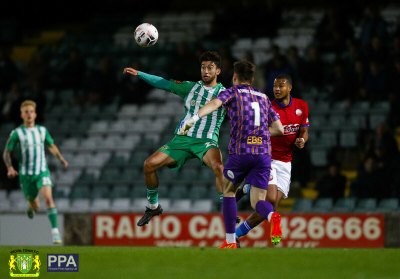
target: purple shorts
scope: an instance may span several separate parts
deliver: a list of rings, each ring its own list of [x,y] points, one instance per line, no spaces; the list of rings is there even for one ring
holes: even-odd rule
[[[267,154],[262,154],[258,155],[250,154],[244,155],[230,154],[225,164],[224,169],[224,174],[225,178],[235,184],[240,183],[245,179],[247,183],[258,188],[264,189],[268,189],[268,184],[271,168],[271,156]]]

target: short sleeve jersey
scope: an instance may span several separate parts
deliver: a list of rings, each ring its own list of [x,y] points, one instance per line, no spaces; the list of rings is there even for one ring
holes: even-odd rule
[[[172,80],[170,90],[173,93],[183,98],[184,102],[184,113],[180,120],[180,121],[185,121],[189,119],[198,112],[198,110],[211,100],[217,97],[220,92],[225,89],[221,83],[219,83],[213,87],[206,87],[202,81],[195,82],[187,81],[180,82]],[[187,136],[197,138],[206,138],[218,141],[219,133],[220,128],[226,113],[224,108],[221,108],[203,118],[199,121],[188,131]],[[175,130],[175,134],[177,134],[179,130],[179,124]]]
[[[22,175],[37,175],[43,172],[48,171],[47,161],[45,155],[45,147],[51,145],[55,142],[46,128],[42,126],[36,125],[31,128],[27,128],[22,125],[12,131],[9,137],[6,147],[7,151],[12,151],[18,146],[20,158],[19,165],[19,173]]]
[[[236,85],[220,93],[218,97],[222,102],[228,113],[231,128],[230,131],[230,140],[228,148],[229,154],[271,154],[271,148],[269,127],[270,123],[279,119],[279,117],[272,108],[271,102],[267,96],[253,87],[244,85]]]
[[[291,97],[289,104],[286,106],[275,99],[271,102],[274,109],[279,115],[282,124],[284,129],[284,133],[283,137],[271,137],[272,147],[272,159],[281,161],[288,162],[292,161],[293,155],[293,151],[295,140],[301,127],[309,127],[308,110],[308,104],[303,100],[296,98]]]

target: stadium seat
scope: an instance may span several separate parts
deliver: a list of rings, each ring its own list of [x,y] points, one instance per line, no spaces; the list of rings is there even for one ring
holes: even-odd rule
[[[71,202],[70,212],[80,212],[78,213],[85,212],[89,212],[90,210],[90,200],[87,198],[76,198],[78,199],[73,199]]]
[[[121,178],[121,173],[119,168],[105,168],[102,172],[100,179],[101,182],[106,183],[114,183],[120,180]]]
[[[98,120],[100,121],[93,122],[90,126],[88,132],[89,135],[102,135],[107,133],[109,125],[109,121],[105,120]]]
[[[377,204],[377,200],[373,198],[365,198],[363,199],[359,199],[356,205],[355,212],[374,212],[376,209]]]
[[[101,212],[110,211],[111,205],[110,199],[106,198],[99,198],[97,199],[93,199],[90,210],[92,212]]]
[[[189,198],[194,199],[192,200],[200,199],[204,199],[208,197],[209,196],[209,192],[208,187],[205,186],[207,185],[194,185],[190,190],[189,194]]]
[[[168,194],[169,194],[169,198],[174,199],[178,199],[187,198],[189,197],[188,192],[188,188],[190,187],[183,187],[179,185],[175,185],[178,183],[176,183],[172,185]]]
[[[351,106],[350,111],[351,114],[368,114],[371,106],[370,107],[370,103],[367,101],[357,101]]]
[[[337,213],[346,212],[350,212],[354,210],[356,203],[356,199],[354,198],[350,198],[341,198],[337,200],[332,209],[332,212],[339,212]]]
[[[131,189],[130,196],[133,199],[142,198],[146,197],[146,189],[144,185],[136,185]],[[158,189],[165,188],[167,187],[162,187],[162,186]],[[160,196],[160,191],[159,194]]]
[[[331,211],[332,205],[333,207],[333,199],[331,198],[318,198],[314,203],[314,205],[312,209],[315,212],[327,212]]]
[[[367,115],[365,114],[356,113],[352,113],[348,116],[347,121],[347,126],[354,127],[354,129],[358,130],[367,128]]]
[[[89,199],[91,195],[90,187],[83,184],[79,184],[79,185],[73,187],[70,194],[70,199],[74,200],[79,199]]]
[[[352,148],[357,146],[357,131],[351,130],[353,131],[348,131],[342,130],[341,132],[340,130],[339,143],[340,141],[340,146],[346,148]]]
[[[111,187],[107,184],[101,184],[95,183],[91,192],[91,197],[93,200],[98,199],[109,198],[110,196],[110,189]]]
[[[134,198],[132,201],[131,208],[132,212],[144,212],[146,207],[148,203],[147,198]]]
[[[129,163],[128,164],[133,166],[134,167],[142,168],[144,163],[145,159],[150,156],[149,152],[145,151],[134,151],[131,155],[129,159]]]
[[[194,200],[191,206],[191,212],[198,213],[206,213],[211,212],[213,207],[212,200],[208,199],[196,199],[198,200]]]
[[[303,199],[299,198],[301,199],[296,199],[296,200],[293,206],[292,210],[295,212],[301,212],[305,213],[313,211],[312,210],[312,200],[310,199]]]
[[[310,150],[310,156],[312,165],[316,167],[323,167],[327,165],[327,150],[324,148],[314,148]]]
[[[170,211],[171,211],[171,200],[167,198],[160,198],[159,201],[159,205],[160,203],[162,207],[165,212]]]
[[[399,206],[399,200],[396,198],[388,198],[386,199],[382,199],[378,204],[377,211],[382,212],[390,212],[397,211],[400,209]]]
[[[125,198],[130,196],[130,188],[128,184],[118,184],[120,185],[115,185],[112,189],[110,193],[112,199]]]
[[[131,199],[127,197],[128,198],[118,198],[114,199],[111,203],[111,210],[114,212],[130,212],[131,206]]]
[[[64,213],[69,212],[71,208],[70,199],[68,198],[59,198],[55,201],[56,203],[57,209],[59,213]]]
[[[190,199],[175,199],[174,201],[173,199],[170,207],[170,211],[173,212],[191,212],[191,204],[192,204]]]
[[[377,113],[371,113],[369,116],[369,125],[370,129],[374,129],[379,125],[386,122],[387,118],[387,114]]]

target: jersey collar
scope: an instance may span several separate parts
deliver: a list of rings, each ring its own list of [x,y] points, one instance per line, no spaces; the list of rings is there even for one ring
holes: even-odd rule
[[[292,96],[290,96],[290,100],[288,104],[288,105],[285,106],[283,103],[278,101],[277,99],[275,100],[279,107],[283,108],[291,106],[292,102]]]

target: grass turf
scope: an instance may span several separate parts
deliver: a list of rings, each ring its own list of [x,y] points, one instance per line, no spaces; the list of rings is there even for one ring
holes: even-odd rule
[[[51,247],[20,247],[10,246],[0,248],[0,278],[11,278],[8,272],[8,262],[10,255],[10,251],[17,249],[33,249],[39,251],[41,263],[41,270],[39,278],[135,278],[187,278],[192,279],[203,278],[257,278],[261,277],[277,279],[286,278],[309,279],[316,278],[333,279],[358,278],[400,278],[400,249],[338,249],[268,248],[246,248],[235,250],[221,250],[214,248],[169,248],[147,247],[85,247],[81,246]],[[47,272],[47,253],[79,253],[79,272]]]

